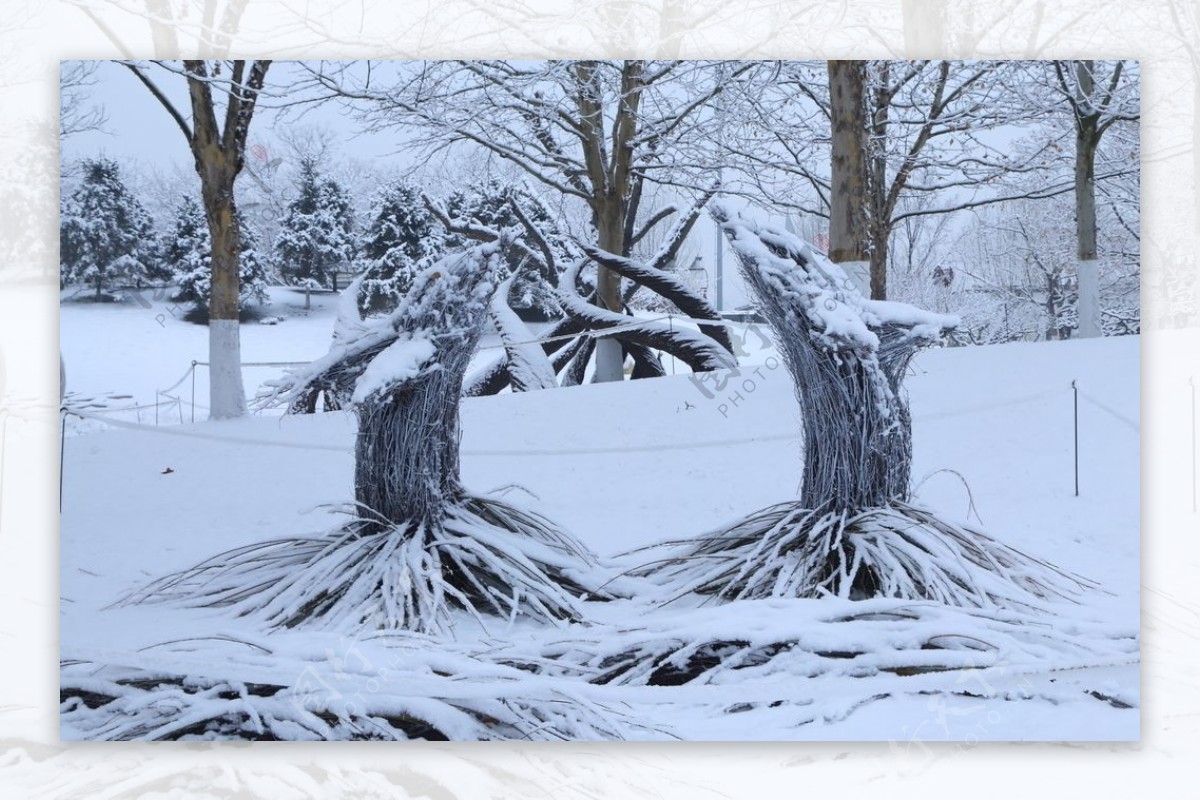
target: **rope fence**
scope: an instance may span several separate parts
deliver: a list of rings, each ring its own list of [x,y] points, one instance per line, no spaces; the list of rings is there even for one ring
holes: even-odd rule
[[[793,441],[800,438],[799,431],[748,437],[690,441],[675,443],[585,448],[539,449],[462,449],[462,455],[488,457],[553,456],[619,454],[727,447],[778,441]],[[173,426],[156,426],[116,419],[101,413],[79,409],[67,409],[66,414],[111,425],[118,428],[149,433],[234,444],[344,453],[353,451],[352,443],[344,446],[214,434]],[[914,422],[930,422],[1023,405],[1065,394],[1071,387],[1048,390],[1002,401],[939,413],[929,413],[913,416]],[[1081,392],[1080,397],[1086,398],[1096,406],[1135,431],[1140,430],[1138,425],[1124,416]],[[131,410],[135,407],[125,407],[111,411]]]

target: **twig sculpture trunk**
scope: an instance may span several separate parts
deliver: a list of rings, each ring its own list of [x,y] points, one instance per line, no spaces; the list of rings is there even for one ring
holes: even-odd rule
[[[493,499],[473,496],[461,485],[459,467],[459,405],[464,375],[496,287],[495,272],[508,237],[446,258],[416,278],[403,304],[388,317],[367,321],[341,316],[331,353],[276,385],[276,396],[293,405],[315,398],[315,391],[355,406],[359,424],[356,451],[354,519],[319,539],[284,539],[232,551],[150,585],[130,598],[135,601],[178,600],[195,605],[227,606],[276,626],[311,624],[342,627],[409,628],[433,633],[453,624],[453,609],[467,610],[483,623],[483,614],[530,617],[551,622],[579,618],[579,599],[590,592],[595,560],[584,548],[543,518]],[[358,286],[347,289],[352,301]]]
[[[956,325],[955,318],[925,313],[902,304],[873,302],[860,297],[852,281],[833,264],[794,237],[765,230],[727,227],[741,263],[742,273],[777,338],[782,357],[794,379],[804,427],[804,479],[800,501],[808,508],[858,509],[879,507],[907,497],[912,458],[910,414],[899,385],[912,356]],[[747,237],[756,235],[763,250],[752,248]],[[889,319],[896,312],[907,313],[908,318]]]
[[[789,232],[743,220],[719,204],[711,210],[737,255],[741,272],[774,332],[781,355],[793,377],[803,422],[804,474],[799,500],[776,505],[696,540],[666,544],[671,554],[638,572],[659,577],[670,590],[670,601],[693,592],[724,598],[840,596],[850,598],[881,596],[934,600],[961,606],[1032,606],[1049,597],[1071,597],[1087,583],[1003,545],[974,529],[949,523],[909,501],[912,442],[911,419],[900,381],[917,350],[939,341],[958,321],[904,304],[864,299],[839,267]]]
[[[419,301],[407,305],[408,312],[395,322],[399,329],[426,332],[423,338],[395,341],[377,357],[401,361],[394,368],[411,370],[383,380],[371,391],[356,390],[358,424],[355,483],[357,503],[383,520],[433,520],[450,505],[460,502],[465,494],[459,480],[459,409],[463,378],[484,321],[493,287],[485,283],[488,273],[482,269],[467,275],[461,287],[441,287],[454,279],[435,272],[429,287],[418,287]]]

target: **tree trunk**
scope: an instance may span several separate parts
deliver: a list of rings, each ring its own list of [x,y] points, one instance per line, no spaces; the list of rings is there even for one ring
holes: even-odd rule
[[[876,300],[882,300],[887,298],[887,272],[889,253],[889,238],[887,230],[881,230],[873,237],[869,263],[869,289],[862,293]]]
[[[597,62],[578,62],[575,66],[577,89],[576,102],[580,117],[580,129],[590,190],[590,203],[600,248],[612,253],[624,255],[627,251],[625,238],[631,197],[634,193],[632,156],[634,138],[638,131],[637,117],[642,90],[643,66],[640,61],[626,60],[621,66],[621,88],[616,112],[608,132],[601,100],[602,88],[597,76]],[[594,383],[624,380],[624,350],[618,340],[609,337],[596,339]],[[596,304],[612,312],[621,314],[624,306],[620,276],[605,268],[597,266]]]
[[[830,214],[830,260],[841,265],[863,294],[869,293],[867,255],[867,168],[866,147],[867,129],[864,97],[865,61],[827,61],[830,90],[830,112],[832,132]]]
[[[624,253],[625,205],[622,198],[607,195],[597,204],[596,219],[599,247],[611,253]],[[611,336],[596,339],[594,382],[624,381],[624,351],[619,341]],[[597,303],[610,311],[621,313],[623,306],[623,300],[621,292],[621,276],[612,270],[597,265]]]
[[[242,416],[247,410],[241,373],[239,319],[241,238],[234,204],[234,182],[243,165],[246,136],[270,64],[270,60],[228,62],[229,78],[219,78],[221,65],[210,66],[203,60],[183,61],[191,110],[191,121],[134,63],[124,63],[167,111],[186,138],[199,178],[212,247],[209,313],[210,418],[218,419]],[[222,44],[228,45],[230,31],[236,28],[244,3],[231,3],[222,22]],[[218,122],[212,86],[227,81],[223,125]],[[169,25],[162,24],[172,16],[160,14],[153,25],[157,47],[161,35],[175,37]],[[146,0],[163,10],[170,4],[156,0]]]
[[[1094,169],[1095,155],[1098,142],[1094,122],[1089,125],[1086,119],[1077,130],[1076,145],[1075,182],[1077,237],[1078,331],[1079,337],[1096,337],[1101,335],[1100,305],[1097,248],[1095,187]]]
[[[240,297],[240,232],[233,199],[233,175],[207,176],[202,172],[202,189],[212,248],[209,308],[210,419],[225,419],[245,415],[247,407],[241,370],[239,317]]]
[[[862,290],[864,296],[877,300],[886,299],[889,243],[892,229],[892,210],[888,195],[901,185],[895,184],[890,188],[888,182],[888,160],[886,144],[889,131],[891,105],[893,101],[888,86],[890,79],[890,64],[885,62],[880,65],[871,108],[870,133],[867,163],[867,229],[869,233],[869,285]],[[897,175],[895,181],[902,181],[901,176]]]
[[[1073,62],[1076,78],[1077,103],[1076,120],[1075,187],[1077,242],[1077,331],[1079,338],[1101,336],[1098,269],[1097,259],[1094,163],[1100,135],[1099,124],[1099,112],[1081,113],[1095,102],[1094,62],[1089,60]]]

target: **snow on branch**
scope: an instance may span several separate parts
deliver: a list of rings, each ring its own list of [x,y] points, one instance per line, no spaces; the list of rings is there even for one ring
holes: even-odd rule
[[[514,391],[527,391],[557,387],[555,371],[551,362],[526,326],[508,305],[507,298],[515,277],[511,276],[500,284],[489,309],[490,316],[499,334],[507,356],[506,368]]]
[[[638,285],[645,286],[673,303],[685,316],[698,320],[713,320],[715,325],[707,326],[701,323],[699,327],[700,332],[714,341],[732,355],[733,347],[727,329],[722,322],[720,316],[711,305],[673,275],[657,267],[613,254],[590,245],[581,245],[586,254],[596,262]]]
[[[580,273],[586,262],[581,259],[567,269],[561,278],[557,294],[561,306],[568,315],[583,322],[590,331],[601,332],[615,328],[613,335],[623,342],[628,342],[666,352],[680,359],[695,372],[699,372],[728,367],[733,361],[732,351],[710,336],[681,327],[674,328],[657,323],[643,322],[632,316],[606,310],[590,303],[581,296],[576,288]]]

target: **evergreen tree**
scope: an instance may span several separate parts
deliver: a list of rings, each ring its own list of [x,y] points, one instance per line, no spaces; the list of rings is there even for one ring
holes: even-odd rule
[[[368,229],[365,233],[359,260],[359,271],[365,274],[358,301],[363,315],[392,308],[409,289],[413,276],[426,265],[426,260],[439,254],[444,248],[445,235],[442,227],[422,202],[419,190],[404,180],[397,180],[384,187],[373,199]]]
[[[113,160],[97,159],[84,162],[82,185],[62,204],[60,225],[61,285],[82,283],[95,288],[96,298],[101,299],[104,289],[124,284],[140,284],[147,276],[147,266],[152,260],[153,239],[151,217],[121,180],[118,166]]]
[[[163,259],[171,268],[180,289],[173,300],[193,303],[196,310],[203,316],[207,315],[212,282],[211,244],[208,226],[200,206],[191,196],[185,196],[176,210],[173,226],[165,238],[161,250]],[[265,267],[257,252],[256,239],[251,228],[239,212],[238,219],[241,235],[241,247],[239,261],[240,304],[243,308],[250,302],[263,302],[266,298]]]
[[[525,214],[543,234],[553,247],[558,233],[557,226],[551,214],[539,200],[526,190],[491,179],[454,193],[447,198],[446,207],[451,219],[471,220],[496,230],[522,225],[511,207],[510,197],[515,197]],[[510,250],[500,277],[517,274],[507,298],[508,305],[522,317],[529,319],[548,319],[560,316],[560,311],[547,276],[541,275],[524,264],[519,253]],[[450,247],[466,247],[470,243],[459,235],[450,235],[446,244]],[[565,264],[568,259],[565,251],[555,253],[558,264]]]
[[[304,159],[297,185],[297,197],[289,206],[274,245],[274,259],[277,270],[285,280],[300,286],[337,289],[337,273],[353,262],[354,244],[352,236],[353,218],[349,196],[335,180],[323,178],[312,159]]]

